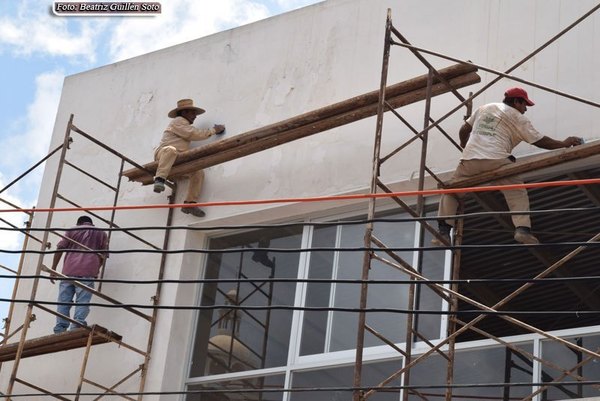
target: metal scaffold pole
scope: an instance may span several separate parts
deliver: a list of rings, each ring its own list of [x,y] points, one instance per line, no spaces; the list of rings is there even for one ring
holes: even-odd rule
[[[370,193],[377,193],[377,184],[380,171],[380,158],[381,138],[385,105],[385,90],[387,85],[388,65],[390,50],[391,16],[391,10],[388,9],[386,24],[383,59],[377,116],[371,178]],[[363,282],[361,286],[359,306],[360,310],[358,320],[358,327],[354,379],[354,384],[353,401],[362,401],[364,398],[360,389],[362,381],[362,368],[364,344],[366,325],[366,314],[364,310],[367,306],[368,290],[368,285],[365,281],[369,279],[369,271],[371,267],[371,259],[372,255],[370,251],[366,250],[363,257],[362,278]],[[367,224],[364,236],[364,247],[369,248],[372,242],[373,222]],[[375,216],[375,198],[371,198],[369,202],[368,211],[368,220],[372,220]]]
[[[37,276],[33,281],[33,286],[31,291],[30,302],[27,307],[25,318],[15,359],[12,369],[8,387],[6,393],[10,396],[13,390],[24,346],[28,330],[33,317],[33,309],[39,283],[39,279]],[[53,190],[49,207],[54,209],[56,202],[56,196],[59,186],[67,150],[69,145],[72,122],[74,116],[71,115],[68,122],[60,154]],[[46,220],[45,229],[42,240],[41,247],[44,251],[45,245],[48,241],[49,231],[52,222],[53,212],[49,212]],[[35,275],[40,276],[42,270],[44,254],[39,254]]]
[[[37,266],[23,324],[12,333],[9,332],[12,321],[12,306],[1,348],[1,361],[13,360],[12,370],[6,392],[8,399],[13,395],[15,382],[48,395],[53,395],[53,392],[31,383],[17,376],[22,358],[70,349],[84,347],[84,352],[75,394],[75,401],[81,397],[84,383],[101,389],[107,394],[117,394],[116,388],[140,373],[138,401],[143,399],[148,366],[150,361],[156,323],[159,311],[160,298],[167,254],[162,254],[158,271],[158,281],[152,303],[153,308],[152,315],[148,315],[124,304],[117,300],[101,292],[101,285],[96,289],[89,288],[77,280],[73,281],[75,285],[112,304],[121,305],[122,309],[147,321],[149,325],[146,349],[140,349],[123,341],[119,335],[97,325],[69,331],[61,334],[27,340],[28,330],[35,319],[33,309],[36,308],[52,315],[60,316],[75,325],[76,321],[36,302],[41,273],[52,273],[59,279],[71,279],[65,275],[47,268],[42,262],[49,244],[49,234],[55,234],[62,238],[67,237],[51,229],[55,206],[59,199],[89,214],[108,225],[112,230],[121,228],[115,223],[117,206],[125,162],[140,168],[139,164],[119,153],[78,128],[73,123],[74,116],[72,114],[68,122],[63,143],[42,160],[47,159],[61,149],[54,185],[50,198],[42,239],[37,239],[30,234],[34,213],[30,212],[26,230],[18,230],[25,234],[24,244],[18,271],[15,271],[17,283],[14,288],[13,299],[17,297],[18,286],[29,238],[33,238],[41,244]],[[116,343],[121,347],[141,355],[144,359],[143,363],[133,371],[113,384],[108,386],[96,382],[85,377],[86,370],[92,355],[92,346],[108,342]],[[65,167],[71,168],[114,192],[113,203],[110,219],[106,219],[60,194],[59,190]],[[72,140],[72,132],[77,134],[120,159],[116,185],[112,185],[67,160],[67,151]],[[167,228],[164,232],[162,248],[126,229],[121,230],[125,234],[157,251],[167,250],[171,231]],[[7,340],[20,331],[19,343],[7,344]],[[167,227],[171,226],[173,208],[167,208]],[[176,187],[174,184],[169,199],[170,204],[174,204]],[[91,249],[82,244],[77,245],[91,252]],[[99,277],[104,278],[104,268]],[[55,395],[59,399],[68,399]],[[15,205],[10,205],[19,210]]]

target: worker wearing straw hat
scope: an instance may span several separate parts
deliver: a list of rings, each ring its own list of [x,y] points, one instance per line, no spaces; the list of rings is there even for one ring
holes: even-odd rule
[[[195,107],[192,99],[182,99],[177,102],[177,107],[168,112],[168,117],[173,118],[165,130],[160,143],[155,149],[154,158],[158,163],[156,174],[154,178],[154,192],[160,193],[165,190],[165,182],[178,155],[182,152],[189,150],[191,142],[206,139],[214,135],[223,134],[226,126],[218,124],[209,129],[196,128],[192,125],[197,116],[205,112],[203,108]],[[197,203],[204,178],[202,169],[189,174],[190,181],[187,194],[183,203]],[[204,217],[205,213],[198,206],[183,207],[181,212],[198,217]]]

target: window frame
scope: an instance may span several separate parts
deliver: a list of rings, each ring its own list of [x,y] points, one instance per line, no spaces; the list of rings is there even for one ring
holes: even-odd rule
[[[195,311],[187,354],[187,367],[184,377],[183,388],[194,385],[241,379],[278,375],[285,375],[284,384],[285,388],[291,388],[293,373],[320,369],[330,367],[340,367],[355,364],[356,349],[345,350],[300,356],[301,337],[304,320],[304,310],[294,310],[292,314],[289,348],[286,365],[249,371],[194,377],[190,377],[191,360],[196,336],[199,313]],[[300,252],[297,277],[300,281],[295,285],[294,307],[305,305],[308,282],[300,282],[307,278],[310,265],[311,252]],[[364,348],[363,358],[364,363],[399,359],[405,360],[392,347],[385,345]],[[342,213],[321,214],[303,219],[294,219],[293,222],[306,223],[317,221],[331,221],[348,219],[365,213],[363,208],[356,208]],[[533,352],[535,356],[542,357],[541,341],[545,338],[537,333],[524,334],[502,337],[503,341],[514,344],[533,341]],[[491,338],[457,343],[455,344],[456,352],[502,345]],[[551,333],[560,337],[595,335],[600,331],[600,325],[581,328],[559,330]],[[203,243],[205,247],[214,239],[254,230],[252,228],[247,230],[224,230],[203,236]],[[313,242],[314,226],[306,225],[302,231],[301,248],[308,248]],[[413,343],[412,354],[414,359],[431,349],[430,346],[421,340]],[[440,317],[440,329],[439,338],[430,342],[435,345],[444,339],[449,317],[443,313]],[[444,254],[444,280],[450,280],[451,251],[447,249]],[[534,380],[540,381],[541,368],[539,362],[534,361]],[[204,289],[204,283],[197,285],[196,301],[199,305]],[[204,277],[207,257],[201,259],[198,277]],[[335,246],[339,247],[341,243],[341,225],[337,225]],[[419,224],[417,221],[414,227],[414,245],[418,246]],[[331,318],[334,311],[328,311],[328,327],[327,338],[331,336]],[[378,213],[393,210],[393,204],[388,207],[377,208]],[[339,251],[335,251],[334,269],[338,269]],[[448,302],[442,299],[441,309],[446,312],[449,307]],[[335,289],[331,289],[330,306],[335,298]],[[413,251],[411,263],[416,264],[417,252]],[[283,401],[290,400],[290,393],[284,393]],[[326,338],[326,350],[331,345],[330,339]],[[395,344],[403,348],[405,342]],[[532,392],[536,389],[532,384]],[[182,394],[181,401],[186,398]],[[539,401],[539,396],[533,399]],[[445,345],[442,350],[448,349]],[[335,288],[335,283],[331,284]]]

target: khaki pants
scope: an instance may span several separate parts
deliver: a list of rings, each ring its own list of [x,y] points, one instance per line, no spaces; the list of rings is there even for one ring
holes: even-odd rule
[[[154,155],[155,161],[158,161],[158,165],[156,173],[156,177],[167,179],[178,154],[178,152],[174,146],[166,146],[156,150]],[[200,170],[186,175],[190,180],[188,191],[184,202],[198,202],[199,195],[201,191],[204,178],[204,174],[202,170]]]
[[[505,165],[514,163],[508,159],[497,159],[493,160],[481,159],[473,159],[471,160],[461,160],[451,180],[457,180],[474,176],[486,172],[495,170]],[[515,189],[502,191],[510,211],[529,211],[529,201],[526,189]],[[438,216],[444,216],[455,215],[458,207],[458,198],[464,197],[464,194],[443,194],[440,200]],[[519,176],[512,176],[491,182],[487,185],[500,185],[523,184],[523,179]],[[530,215],[512,215],[511,217],[515,227],[531,227]],[[453,218],[445,221],[453,227],[454,223]]]

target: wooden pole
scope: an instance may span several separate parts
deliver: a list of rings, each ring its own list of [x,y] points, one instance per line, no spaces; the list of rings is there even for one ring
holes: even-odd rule
[[[78,401],[80,398],[81,391],[84,381],[85,373],[91,350],[91,346],[93,345],[94,329],[92,329],[88,334],[88,340],[87,338],[86,348],[81,368],[79,381],[76,392],[75,401]]]
[[[221,163],[251,154],[285,143],[376,115],[377,111],[379,90],[362,95],[273,124],[243,133],[223,140],[190,150],[179,155],[171,172],[171,177],[179,176],[189,172]],[[427,84],[427,74],[391,86],[386,88],[386,98],[392,107],[396,108],[425,99]],[[481,81],[474,67],[462,65],[455,65],[439,71],[454,89],[470,85]],[[152,176],[146,171],[134,167],[122,173],[131,180],[148,184],[152,182]],[[447,85],[436,80],[431,92],[435,96],[452,91]],[[145,170],[156,171],[157,162],[144,165]]]
[[[449,182],[442,187],[447,188],[459,188],[476,186],[503,178],[556,165],[570,161],[577,160],[600,154],[600,141],[596,141],[573,147],[554,150],[531,156],[520,159],[514,163],[500,168],[499,169],[463,179]]]

